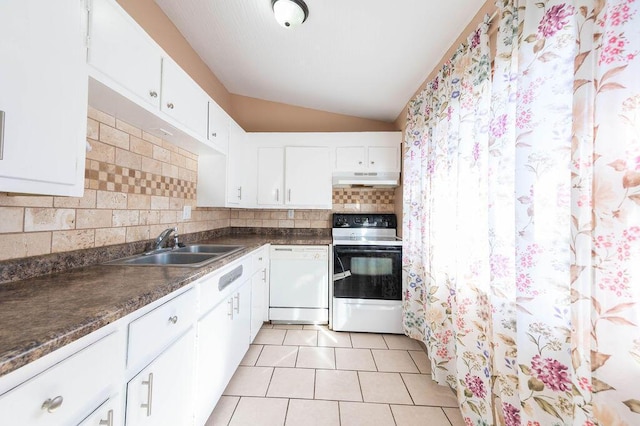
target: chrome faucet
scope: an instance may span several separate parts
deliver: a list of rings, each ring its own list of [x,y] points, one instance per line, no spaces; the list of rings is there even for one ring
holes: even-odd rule
[[[159,250],[165,247],[167,241],[171,236],[171,235],[175,233],[174,239],[175,241],[175,247],[178,247],[178,239],[177,226],[172,228],[168,228],[161,232],[161,233],[156,239],[153,247],[153,251]]]

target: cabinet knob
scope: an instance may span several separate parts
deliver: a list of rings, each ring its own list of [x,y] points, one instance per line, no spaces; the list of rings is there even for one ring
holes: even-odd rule
[[[41,408],[46,411],[50,413],[54,412],[62,405],[63,401],[63,397],[61,396],[56,396],[56,397],[52,399],[50,398],[43,402]]]
[[[217,138],[217,134],[218,133],[215,132],[211,133],[211,136],[215,138],[216,136]]]
[[[371,161],[372,166],[374,163],[375,165],[375,161]]]
[[[169,322],[173,323],[171,324],[176,324],[178,321],[178,316],[176,315],[169,317]]]
[[[158,95],[156,91],[150,91],[149,93],[150,97],[155,98],[157,98]]]
[[[172,103],[167,103],[167,107],[170,109],[174,109],[174,104]]]
[[[358,164],[361,165],[364,163],[361,161],[359,161]]]
[[[110,409],[107,414],[107,418],[108,419],[104,420],[101,419],[99,423],[100,426],[114,426],[113,423],[113,417],[114,417],[113,413],[113,409]]]

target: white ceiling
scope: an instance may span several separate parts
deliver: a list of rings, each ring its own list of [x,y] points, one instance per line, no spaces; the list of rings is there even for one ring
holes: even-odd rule
[[[286,30],[276,22],[271,9],[271,0],[155,0],[218,78],[231,93],[320,110],[386,121],[394,121],[406,103],[486,0],[306,0],[310,17],[301,26]]]

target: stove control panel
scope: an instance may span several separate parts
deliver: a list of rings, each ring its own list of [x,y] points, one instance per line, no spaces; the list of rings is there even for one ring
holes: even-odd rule
[[[333,213],[333,228],[372,228],[395,229],[397,228],[397,220],[395,214],[363,214],[357,213],[355,214]]]

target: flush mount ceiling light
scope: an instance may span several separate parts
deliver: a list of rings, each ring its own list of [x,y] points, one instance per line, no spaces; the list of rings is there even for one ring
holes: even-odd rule
[[[286,28],[291,28],[302,24],[307,18],[309,14],[309,11],[307,6],[303,0],[272,0],[272,6],[276,20],[282,26]]]

